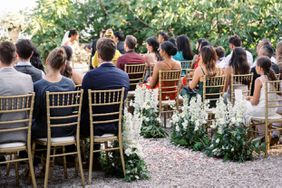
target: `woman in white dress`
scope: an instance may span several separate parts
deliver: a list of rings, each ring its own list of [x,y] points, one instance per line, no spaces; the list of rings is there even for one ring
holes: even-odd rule
[[[79,36],[78,32],[74,29],[72,29],[66,32],[62,41],[61,46],[70,46],[72,49],[74,53],[75,51],[79,46],[78,42]]]
[[[265,84],[267,81],[271,81],[276,80],[275,74],[274,73],[271,68],[271,59],[265,56],[261,57],[257,59],[256,69],[257,73],[261,76],[255,80],[255,87],[253,96],[249,96],[245,98],[247,99],[246,104],[247,109],[246,116],[246,120],[249,124],[251,117],[264,117],[265,115]],[[276,114],[277,108],[270,108],[268,112],[268,116],[275,116]],[[274,95],[268,97],[272,99],[277,97],[276,94],[272,94]],[[260,129],[259,132],[261,132]]]

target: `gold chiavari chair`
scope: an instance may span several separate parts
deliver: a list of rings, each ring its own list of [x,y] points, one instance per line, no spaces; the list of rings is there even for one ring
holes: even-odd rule
[[[29,171],[31,175],[32,183],[33,187],[37,187],[35,177],[33,164],[33,160],[31,148],[31,131],[32,119],[34,100],[34,93],[30,93],[32,94],[13,96],[0,96],[0,137],[4,135],[17,136],[17,132],[19,134],[26,135],[26,141],[22,141],[10,143],[0,143],[0,154],[9,155],[14,154],[15,158],[11,158],[8,160],[0,162],[0,164],[5,164],[16,163],[16,180],[19,185],[18,162],[25,161],[29,161]],[[19,151],[26,151],[29,156],[26,158],[18,158]]]
[[[181,67],[182,71],[181,76],[183,76],[187,75],[187,73],[190,69],[191,71],[191,68],[192,60],[188,60],[190,61],[181,61],[180,64],[181,62]]]
[[[80,83],[79,85],[75,85],[75,89],[76,91],[80,91],[82,89],[82,85]]]
[[[76,155],[76,160],[79,164],[79,168],[82,184],[84,187],[84,178],[81,158],[80,145],[80,120],[83,90],[78,91],[60,92],[51,92],[47,91],[46,94],[47,118],[47,138],[41,138],[36,140],[33,144],[33,153],[35,150],[36,144],[44,146],[47,146],[47,152],[46,159],[45,172],[44,187],[46,188],[48,185],[49,172],[50,164],[50,159],[57,157],[63,157],[64,165],[64,173],[65,179],[67,176],[67,171],[66,156],[72,155]],[[68,128],[72,127],[76,133],[72,136],[56,137],[52,137],[52,129],[56,128]],[[75,145],[76,151],[68,152],[65,151],[65,146]],[[62,153],[56,154],[56,148],[62,148]],[[53,154],[51,154],[51,149],[53,149]]]
[[[155,64],[151,64],[151,65],[146,67],[146,72],[148,73],[148,77],[152,76],[153,72],[153,71]]]
[[[235,89],[241,89],[244,96],[249,96],[251,91],[253,78],[253,73],[249,74],[241,75],[236,75],[232,74],[231,76],[230,93],[230,100],[233,104],[234,103],[235,97]]]
[[[125,164],[123,151],[122,132],[122,116],[123,112],[124,94],[125,90],[123,87],[122,89],[102,90],[97,90],[93,91],[88,89],[89,104],[90,120],[90,148],[89,175],[89,179],[88,181],[91,185],[92,178],[93,158],[94,152],[100,152],[104,151],[106,152],[110,151],[119,150],[120,154],[122,165],[123,172],[125,176]],[[105,133],[100,136],[95,136],[95,126],[107,125],[108,124],[112,124],[117,126],[117,134],[109,134]],[[103,143],[105,147],[98,150],[94,150],[94,144],[98,144],[103,145]],[[108,147],[109,141],[110,143],[117,142],[118,146],[113,145],[113,147]]]
[[[166,123],[167,117],[168,114],[172,114],[175,110],[179,110],[179,84],[181,76],[181,70],[167,70],[169,71],[160,70],[159,73],[159,110],[160,118],[163,114],[164,116],[164,127],[166,127]],[[175,104],[176,109],[172,109],[169,104]]]
[[[275,74],[276,79],[279,80],[280,80],[280,78],[281,74],[279,73],[277,74]]]
[[[124,69],[127,74],[128,74],[130,83],[130,91],[134,91],[136,87],[136,85],[142,82],[143,82],[144,77],[145,73],[145,64],[142,64],[132,63],[130,64],[125,64],[125,68]],[[129,92],[129,95],[133,93],[131,93]],[[134,93],[132,94],[134,95]]]
[[[250,125],[254,130],[255,133],[258,133],[257,128],[256,126],[264,124],[264,129],[266,148],[266,157],[271,149],[280,148],[282,147],[281,142],[280,145],[275,145],[271,146],[270,144],[273,132],[276,131],[282,131],[282,125],[281,127],[282,119],[282,115],[277,113],[277,109],[282,108],[282,82],[281,80],[277,80],[275,81],[267,81],[265,84],[265,112],[264,116],[258,117],[251,117],[251,120]],[[274,125],[276,123],[281,126],[276,126]]]

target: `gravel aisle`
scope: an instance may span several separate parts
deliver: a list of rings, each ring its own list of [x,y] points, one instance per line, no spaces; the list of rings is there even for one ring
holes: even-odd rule
[[[225,186],[240,187],[252,187],[250,186],[261,187],[277,187],[282,186],[282,155],[278,156],[273,156],[267,159],[260,159],[252,162],[240,163],[224,162],[221,160],[207,157],[203,154],[199,152],[193,152],[187,149],[174,146],[170,144],[168,139],[160,139],[156,140],[150,139],[142,139],[141,142],[145,156],[145,160],[148,166],[150,172],[151,178],[145,181],[140,181],[129,183],[122,181],[124,180],[113,178],[104,178],[104,174],[102,172],[94,173],[92,181],[93,185],[85,187],[179,187],[187,187],[191,186],[202,187],[221,187]],[[68,170],[69,176],[68,180],[63,180],[63,167],[55,168],[53,177],[49,184],[49,187],[80,187],[80,179],[74,175],[74,170],[72,169]],[[14,177],[4,178],[8,180],[3,180],[3,174],[4,170],[1,166],[1,174],[0,187],[13,186]],[[42,185],[44,180],[38,179],[38,183]],[[88,179],[88,173],[85,169],[85,178]]]

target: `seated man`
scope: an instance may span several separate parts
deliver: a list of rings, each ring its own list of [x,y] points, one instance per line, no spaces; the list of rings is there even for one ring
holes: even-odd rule
[[[139,54],[135,52],[135,48],[137,44],[137,40],[134,36],[130,35],[127,35],[125,41],[124,46],[126,53],[118,58],[117,63],[117,67],[123,70],[124,70],[125,64],[134,64],[132,63],[141,64],[145,64],[145,58],[143,57]]]
[[[16,49],[14,45],[10,42],[2,42],[0,45],[0,96],[4,96],[21,95],[27,94],[33,92],[33,84],[31,76],[22,73],[17,71],[13,68],[13,64],[16,58]],[[21,132],[10,132],[0,133],[0,143],[9,143],[13,142],[26,141],[26,131]],[[26,112],[16,112],[18,113],[4,114],[0,114],[0,121],[13,120],[18,120],[26,117]],[[27,126],[22,123],[18,123],[13,125],[15,127]],[[11,127],[11,124],[7,125],[1,125],[1,128]]]
[[[116,49],[116,45],[113,40],[106,38],[102,38],[97,41],[97,51],[98,59],[101,60],[99,67],[88,72],[86,74],[83,79],[82,83],[82,87],[85,91],[84,94],[82,107],[81,120],[81,125],[80,127],[81,131],[81,135],[85,137],[89,136],[90,133],[89,128],[89,116],[88,89],[95,90],[105,90],[118,89],[125,88],[125,99],[129,88],[129,79],[127,74],[121,70],[115,67],[115,65],[111,62],[115,54]],[[117,123],[110,123],[108,124],[95,125],[94,135],[100,136],[107,133],[117,134]],[[108,107],[103,107],[95,109],[94,111],[105,112],[113,110]]]
[[[44,73],[40,70],[34,67],[30,62],[31,56],[32,58],[34,48],[33,45],[30,40],[25,39],[21,39],[17,41],[16,46],[16,52],[18,56],[18,62],[15,67],[16,70],[23,73],[30,75],[32,78],[33,82],[35,82],[41,79],[44,75]]]

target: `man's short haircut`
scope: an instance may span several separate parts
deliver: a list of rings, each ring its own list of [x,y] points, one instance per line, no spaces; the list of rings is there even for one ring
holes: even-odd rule
[[[241,39],[240,38],[238,35],[234,35],[229,38],[229,43],[234,45],[236,47],[241,47],[242,43]]]
[[[274,53],[274,48],[273,50],[272,46],[267,44],[267,45],[262,46],[260,50],[263,50],[263,56],[266,56],[270,58],[272,57]]]
[[[16,49],[14,44],[10,42],[4,41],[6,42],[1,42],[0,45],[0,60],[3,64],[7,65],[11,65],[15,60],[16,56]]]
[[[135,49],[135,48],[137,44],[137,39],[132,35],[127,35],[125,41],[126,44],[129,49]]]
[[[169,35],[167,33],[162,31],[163,32],[159,32],[159,36],[160,34],[164,39],[164,41],[167,41],[169,39]]]
[[[97,42],[97,51],[102,60],[107,61],[111,61],[113,58],[115,54],[116,50],[116,46],[115,42],[111,39],[103,37],[104,38],[100,38]]]
[[[220,58],[221,58],[225,56],[225,51],[223,47],[221,46],[219,46],[215,48],[216,53],[219,59]]]
[[[21,39],[16,42],[16,51],[19,57],[23,59],[27,59],[30,58],[33,52],[34,47],[31,41],[27,39]]]
[[[117,37],[119,41],[124,41],[124,35],[122,31],[116,31],[118,32],[114,32],[115,37]]]

